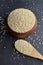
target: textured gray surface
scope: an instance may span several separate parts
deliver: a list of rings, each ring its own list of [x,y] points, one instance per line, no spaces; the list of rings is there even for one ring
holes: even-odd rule
[[[15,40],[18,40],[16,38],[11,35],[7,29],[6,24],[5,25],[6,21],[5,20],[7,16],[10,12],[16,8],[20,8],[21,7],[25,8],[30,9],[36,14],[38,21],[38,26],[36,32],[33,32],[35,33],[27,38],[24,39],[28,41],[28,42],[32,42],[31,43],[43,56],[43,0],[8,0],[10,1],[6,0],[0,0],[0,65],[43,65],[43,61],[36,59],[25,56],[19,53],[14,49],[16,48],[13,48],[13,43],[14,45]]]

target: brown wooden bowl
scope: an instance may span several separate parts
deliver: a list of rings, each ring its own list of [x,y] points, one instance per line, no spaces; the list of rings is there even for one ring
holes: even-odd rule
[[[37,24],[37,17],[35,23],[33,27],[30,31],[24,33],[20,33],[13,31],[9,26],[7,21],[8,28],[11,34],[16,37],[19,38],[25,38],[29,36],[36,30]]]

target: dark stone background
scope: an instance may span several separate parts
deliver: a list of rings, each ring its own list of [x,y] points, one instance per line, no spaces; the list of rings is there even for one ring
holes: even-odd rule
[[[38,20],[38,24],[36,32],[32,33],[34,34],[32,35],[27,38],[24,39],[26,40],[32,44],[43,56],[43,0],[0,0],[0,65],[43,65],[43,61],[29,57],[25,56],[22,54],[21,54],[15,50],[14,46],[13,46],[16,39],[17,41],[17,38],[13,37],[9,32],[6,25],[6,18],[10,12],[16,8],[21,8],[19,7],[30,9],[36,14]]]

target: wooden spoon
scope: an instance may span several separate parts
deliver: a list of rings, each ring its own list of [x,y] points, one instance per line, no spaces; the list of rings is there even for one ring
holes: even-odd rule
[[[14,45],[17,50],[21,53],[31,57],[37,58],[43,60],[43,56],[33,47],[30,43],[24,40],[20,39],[16,41]]]

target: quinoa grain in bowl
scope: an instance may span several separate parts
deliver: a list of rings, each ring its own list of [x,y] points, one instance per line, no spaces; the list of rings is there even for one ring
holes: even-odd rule
[[[9,25],[10,32],[14,35],[19,38],[24,38],[30,35],[35,31],[37,24],[37,20],[35,14],[30,10],[23,8],[19,8],[14,10],[9,14],[7,21],[8,27]]]

